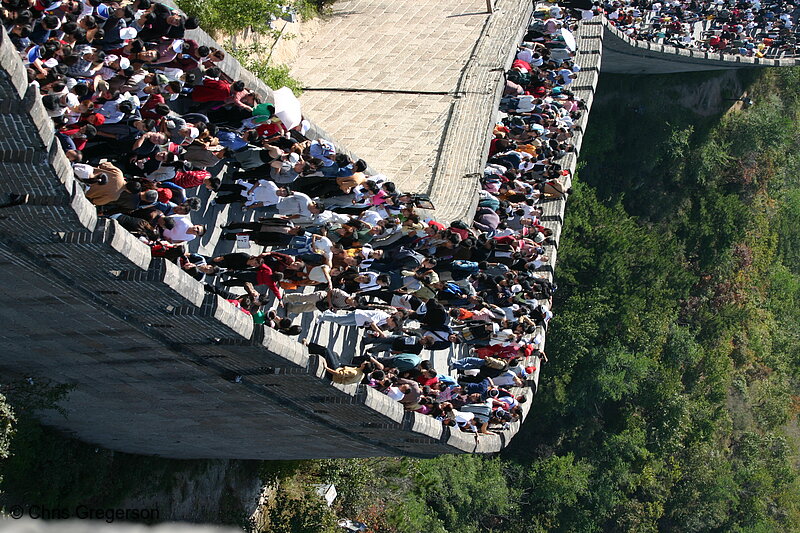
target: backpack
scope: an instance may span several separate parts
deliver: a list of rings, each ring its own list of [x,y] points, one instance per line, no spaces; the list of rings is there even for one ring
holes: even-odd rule
[[[479,272],[480,270],[477,262],[462,260],[456,260],[452,262],[451,269],[453,280],[458,281],[466,279],[470,276]]]
[[[527,85],[531,83],[531,73],[527,71],[523,72],[517,69],[511,69],[507,74],[507,79],[519,85]]]
[[[464,272],[465,273],[474,274],[479,272],[479,265],[477,262],[465,260],[454,260],[452,263],[452,271]]]

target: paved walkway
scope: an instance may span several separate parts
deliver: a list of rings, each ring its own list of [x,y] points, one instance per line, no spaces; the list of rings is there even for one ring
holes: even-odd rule
[[[366,160],[376,172],[384,173],[404,190],[431,193],[437,207],[436,218],[447,222],[456,218],[464,218],[474,202],[478,184],[476,179],[464,181],[463,175],[482,171],[489,130],[493,122],[499,83],[531,10],[531,2],[516,0],[497,0],[494,14],[488,15],[485,0],[338,0],[331,17],[309,41],[305,42],[291,72],[308,89],[301,98],[305,113],[346,147]]]

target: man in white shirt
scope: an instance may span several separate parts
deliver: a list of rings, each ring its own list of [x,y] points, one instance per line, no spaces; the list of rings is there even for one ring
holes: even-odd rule
[[[498,387],[521,386],[525,384],[517,375],[514,371],[508,370],[497,376],[492,378],[492,382]]]
[[[245,203],[246,208],[251,209],[258,207],[274,205],[278,203],[282,197],[280,187],[272,181],[261,179],[246,191],[245,195],[247,199]]]
[[[312,215],[309,225],[322,226],[328,224],[344,224],[350,220],[350,216],[325,209],[323,204],[320,202],[316,202],[311,205],[310,210],[313,216]]]
[[[189,242],[199,236],[205,235],[206,229],[205,225],[192,224],[191,220],[189,215],[173,215],[166,217],[174,222],[173,229],[162,229],[162,235],[164,239],[172,243],[176,243]]]
[[[385,326],[390,329],[396,329],[399,324],[395,317],[384,311],[367,309],[365,310],[357,309],[344,314],[339,314],[333,311],[325,311],[318,319],[318,323],[326,322],[331,322],[345,326],[368,327],[377,332],[381,332],[381,326]]]
[[[316,203],[307,195],[300,192],[287,192],[287,195],[280,198],[276,204],[271,206],[267,206],[264,210],[267,216],[278,215],[294,219],[301,219],[296,222],[301,224],[310,222],[315,215],[312,211],[312,207]]]

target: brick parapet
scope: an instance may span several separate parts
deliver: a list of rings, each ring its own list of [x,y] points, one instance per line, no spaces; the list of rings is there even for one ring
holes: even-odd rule
[[[607,18],[603,16],[599,19],[603,27],[606,51],[606,59],[603,70],[612,73],[632,73],[655,74],[754,67],[783,67],[800,65],[800,58],[759,58],[723,53],[717,53],[696,49],[680,48],[649,41],[632,39],[621,30],[609,22]]]

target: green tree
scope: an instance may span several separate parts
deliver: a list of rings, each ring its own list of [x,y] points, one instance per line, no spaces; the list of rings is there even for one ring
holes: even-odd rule
[[[5,395],[0,394],[0,461],[7,458],[9,454],[12,437],[14,433],[14,424],[16,420],[14,413],[11,407],[6,401]],[[0,469],[0,483],[2,483],[2,469]]]
[[[222,32],[228,35],[232,35],[249,28],[258,33],[273,33],[270,23],[273,18],[282,16],[286,14],[285,3],[277,0],[177,0],[178,7],[188,15],[197,17],[200,21],[202,27],[209,32]]]

